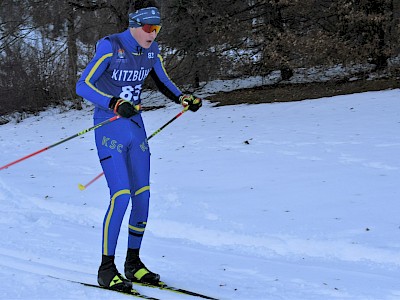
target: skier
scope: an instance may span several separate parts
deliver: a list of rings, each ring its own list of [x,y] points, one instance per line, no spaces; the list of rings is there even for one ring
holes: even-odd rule
[[[131,286],[130,281],[154,284],[159,282],[161,276],[150,271],[141,261],[139,253],[144,232],[147,224],[150,192],[149,182],[150,154],[140,108],[142,87],[147,75],[151,76],[162,93],[175,102],[194,112],[202,106],[202,100],[196,96],[183,94],[170,79],[165,71],[159,51],[158,44],[154,41],[161,27],[159,7],[156,1],[146,0],[134,7],[135,11],[129,14],[129,28],[123,32],[107,36],[98,42],[95,55],[85,69],[76,86],[77,94],[95,104],[94,123],[97,124],[118,114],[121,118],[94,131],[98,155],[110,190],[110,202],[104,218],[102,242],[102,260],[98,272],[98,285],[111,289],[124,290]],[[132,203],[128,229],[128,246],[124,270],[126,278],[118,272],[114,261],[116,247],[122,221],[130,199]]]

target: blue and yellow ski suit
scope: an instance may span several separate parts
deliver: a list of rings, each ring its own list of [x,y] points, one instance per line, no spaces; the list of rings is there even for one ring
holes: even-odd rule
[[[110,203],[103,222],[103,234],[102,249],[103,255],[114,255],[122,221],[130,199],[132,200],[132,207],[129,220],[129,228],[128,247],[134,249],[140,248],[148,217],[148,213],[150,193],[149,179],[150,165],[150,154],[145,129],[141,115],[137,114],[130,118],[120,118],[95,130],[95,137],[98,154],[110,191]],[[94,123],[97,124],[114,116],[114,112],[109,107],[110,98],[115,97],[130,101],[135,105],[139,105],[141,101],[140,97],[144,81],[148,75],[152,77],[161,92],[175,102],[179,103],[179,97],[182,93],[169,78],[164,68],[161,56],[156,41],[147,49],[141,48],[128,29],[126,31],[106,37],[98,42],[95,56],[87,66],[77,84],[77,94],[94,103],[95,107],[94,118]]]

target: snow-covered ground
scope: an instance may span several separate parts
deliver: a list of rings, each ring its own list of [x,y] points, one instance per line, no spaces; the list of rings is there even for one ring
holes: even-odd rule
[[[152,163],[150,216],[141,252],[143,261],[167,283],[222,299],[400,299],[400,111],[399,90],[357,94],[299,102],[215,107],[208,103],[196,113],[187,112],[151,140]],[[104,176],[82,192],[77,188],[79,183],[85,184],[101,172],[94,144],[93,131],[28,159],[0,172],[0,299],[128,299],[129,296],[83,286],[53,277],[96,283],[96,275],[101,256],[101,229],[104,214],[108,204],[108,192]],[[82,111],[58,112],[52,109],[17,123],[0,126],[0,166],[47,146],[92,126],[91,108]],[[180,108],[172,103],[165,108],[143,113],[149,135],[179,112]],[[127,218],[120,234],[116,260],[121,272],[127,244]],[[163,299],[195,299],[158,290],[138,287],[141,292]]]

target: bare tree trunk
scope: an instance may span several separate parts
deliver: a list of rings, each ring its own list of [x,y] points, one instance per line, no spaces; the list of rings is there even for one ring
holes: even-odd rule
[[[77,42],[75,28],[75,16],[72,5],[68,5],[67,8],[68,9],[67,16],[67,35],[68,57],[68,72],[67,70],[68,77],[67,81],[68,83],[68,87],[66,87],[72,100],[75,102],[76,109],[82,109],[80,98],[78,98],[75,91],[75,87],[77,78]]]

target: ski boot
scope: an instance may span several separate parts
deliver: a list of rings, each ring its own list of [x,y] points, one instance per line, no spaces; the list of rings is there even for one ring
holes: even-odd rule
[[[114,260],[115,256],[108,256],[102,255],[102,262],[99,268],[98,273],[98,281],[99,285],[105,288],[115,290],[127,292],[131,291],[132,287],[132,283],[122,276],[118,271],[115,265]]]
[[[126,260],[124,267],[125,274],[126,278],[134,282],[146,283],[148,284],[157,285],[160,280],[160,275],[152,272],[148,269],[146,267],[142,262],[139,257],[139,249],[132,249],[128,248]]]

